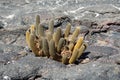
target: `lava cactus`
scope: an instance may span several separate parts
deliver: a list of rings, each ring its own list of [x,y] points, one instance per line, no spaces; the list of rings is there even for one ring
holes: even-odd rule
[[[82,54],[86,48],[87,46],[85,42],[84,41],[84,37],[78,34],[80,34],[80,27],[76,27],[74,31],[73,32],[72,34],[71,31],[71,25],[69,22],[66,26],[66,29],[64,30],[59,27],[55,30],[54,29],[54,21],[52,20],[50,20],[48,26],[48,30],[45,30],[42,24],[40,24],[40,17],[38,14],[36,17],[36,21],[35,25],[30,26],[30,27],[26,32],[26,41],[28,45],[28,46],[32,51],[35,55],[36,56],[38,56],[45,57],[45,56],[54,60],[60,61],[61,62],[65,64],[71,64],[75,62]]]

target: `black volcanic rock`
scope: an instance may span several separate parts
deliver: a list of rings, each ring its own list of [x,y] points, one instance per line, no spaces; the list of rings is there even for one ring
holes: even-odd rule
[[[120,78],[120,32],[120,1],[118,0],[0,0],[0,80],[119,80]],[[35,23],[35,17],[36,15],[40,15],[42,25],[47,29],[48,27],[48,21],[51,19],[55,19],[54,26],[55,27],[62,27],[64,30],[67,23],[69,21],[72,25],[72,32],[76,26],[80,26],[81,30],[80,34],[84,35],[86,32],[85,40],[88,44],[88,47],[82,56],[77,60],[75,64],[73,64],[65,65],[59,62],[49,59],[45,57],[35,57],[33,53],[28,49],[26,50],[27,45],[25,39],[25,32],[30,26],[31,25]],[[83,60],[85,59],[88,58],[89,62],[84,64],[80,63],[82,59]],[[108,29],[105,31],[100,31],[104,29]],[[94,34],[91,33],[94,32]]]

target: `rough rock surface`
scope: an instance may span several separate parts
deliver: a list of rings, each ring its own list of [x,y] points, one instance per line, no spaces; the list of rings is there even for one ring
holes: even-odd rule
[[[0,0],[0,80],[120,80],[120,1],[118,0]],[[35,17],[38,13],[42,19],[42,23],[47,30],[47,23],[49,19],[54,18],[55,20],[54,26],[56,27],[61,26],[59,27],[65,28],[66,23],[69,22],[72,24],[72,30],[74,30],[75,26],[81,25],[81,34],[86,34],[85,41],[88,42],[89,46],[88,47],[84,53],[76,63],[74,64],[65,65],[59,62],[48,59],[45,57],[35,57],[33,53],[28,50],[25,40],[25,32],[28,28],[30,25],[35,23]],[[86,63],[81,63],[81,61],[86,59],[90,60]],[[88,34],[85,33],[87,32]]]

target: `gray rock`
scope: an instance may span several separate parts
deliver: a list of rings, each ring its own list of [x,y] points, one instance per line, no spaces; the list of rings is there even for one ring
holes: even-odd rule
[[[37,75],[41,75],[37,73],[39,72],[37,71],[41,71],[41,74],[43,69],[44,69],[48,70],[46,69],[51,69],[51,68],[55,69],[56,68],[60,68],[65,67],[65,65],[58,63],[60,62],[53,61],[49,59],[45,58],[34,57],[34,56],[29,55],[25,57],[20,59],[20,60],[12,62],[11,64],[5,65],[1,65],[0,68],[1,66],[0,71],[2,73],[1,77],[4,78],[2,77],[7,76],[11,77],[9,78],[13,80],[20,79],[24,79],[26,80],[32,77],[35,77]]]
[[[9,45],[1,44],[0,45],[1,45],[0,50],[0,62],[1,64],[5,64],[5,65],[10,63],[13,61],[11,60],[15,60],[19,59],[20,55],[19,53],[22,51],[24,51],[24,47],[20,46]]]
[[[120,48],[120,38],[114,40],[114,45],[119,48]]]
[[[24,28],[21,29],[13,30],[1,30],[0,33],[1,33],[0,36],[1,36],[0,39],[0,43],[3,44],[14,44],[20,46],[21,46],[21,43],[23,47],[23,43],[25,46],[25,35],[24,37],[26,29]]]
[[[118,32],[112,32],[110,38],[112,41],[113,39],[113,45],[119,48],[120,48],[120,35],[119,37],[120,33]]]
[[[92,12],[100,13],[101,14],[106,14],[107,12],[110,13],[119,13],[119,10],[114,7],[110,4],[111,5],[107,4],[102,4],[104,5],[94,5],[85,9],[86,10]]]
[[[40,76],[38,78],[38,80],[41,79],[64,80],[68,79],[83,80],[83,79],[88,80],[97,80],[95,79],[101,80],[105,80],[109,79],[110,80],[114,80],[114,77],[117,80],[119,80],[120,67],[114,63],[111,63],[110,61],[107,63],[103,62],[102,63],[100,59],[96,61],[92,61],[86,64],[70,65],[65,65],[59,62],[49,59],[48,59],[44,57],[34,57],[34,56],[29,54],[28,56],[23,57],[20,59],[11,63],[6,65],[2,65],[0,66],[1,78],[2,79],[5,77],[3,76],[7,76],[11,79],[14,80],[19,79],[23,79],[36,78],[36,76]],[[106,57],[112,56],[118,54],[117,50],[109,47],[105,47],[95,46],[96,47],[91,47],[86,50],[92,52],[89,54],[93,54],[94,57],[101,56],[101,60],[103,57],[106,62],[108,60],[104,58]],[[99,54],[97,55],[95,55],[95,52]],[[111,58],[111,60],[113,60],[112,57]]]
[[[4,24],[5,25],[1,20],[0,22],[0,29],[4,28]]]
[[[116,49],[111,47],[103,46],[88,46],[88,47],[85,52],[85,53],[89,55],[85,55],[87,56],[91,59],[98,59],[104,57],[104,58],[107,57],[114,55],[119,54],[119,51]]]
[[[91,61],[85,64],[77,63],[79,64],[73,64],[65,65],[59,62],[49,59],[45,57],[35,57],[34,54],[28,51],[28,55],[23,56],[25,55],[24,54],[20,55],[19,53],[24,53],[24,49],[26,45],[25,38],[25,32],[28,28],[30,25],[35,23],[35,17],[38,13],[41,17],[41,24],[42,22],[46,29],[47,27],[47,21],[51,19],[55,19],[55,25],[61,24],[59,25],[64,29],[67,22],[71,22],[73,31],[75,27],[80,24],[81,26],[81,33],[91,29],[93,28],[97,28],[97,26],[102,24],[106,21],[108,20],[116,22],[116,21],[120,22],[120,9],[119,11],[120,4],[119,6],[120,2],[119,0],[58,0],[8,0],[0,0],[0,53],[0,80],[31,80],[29,79],[36,80],[119,80],[120,78],[120,63],[119,56],[120,58],[120,53],[119,46],[120,48],[119,35],[119,26],[118,24],[108,25],[106,26],[110,26],[110,30],[108,31],[113,31],[113,33],[109,33],[109,32],[103,34],[101,33],[97,33],[93,35],[89,35],[87,40],[91,43],[90,44],[84,54],[80,59],[83,58],[89,57]],[[97,40],[101,40],[103,41],[108,40],[109,44],[107,45],[101,46],[97,44]],[[64,19],[63,18],[60,22],[57,20],[63,16],[69,16],[68,18]],[[103,27],[106,25],[104,23]],[[46,22],[45,24],[43,23]]]
[[[0,44],[1,45],[0,49],[3,50],[1,51],[5,53],[6,52],[19,52],[23,50],[25,48],[21,46],[10,45]],[[2,54],[3,54],[4,53],[2,53]]]
[[[78,0],[77,1],[65,0],[67,1],[63,0],[58,1],[52,0],[54,1],[48,0],[50,1],[44,0],[39,1],[33,0],[27,1],[30,3],[26,3],[26,1],[26,0],[19,1],[15,1],[9,0],[11,1],[0,1],[0,15],[1,19],[9,24],[6,28],[14,27],[15,28],[22,27],[26,25],[34,24],[35,20],[35,18],[34,20],[35,15],[39,14],[41,15],[41,19],[44,20],[52,18],[59,17],[64,15],[68,15],[81,20],[87,20],[85,19],[92,21],[102,21],[109,18],[109,19],[112,18],[111,21],[114,17],[115,18],[120,19],[120,18],[118,18],[119,14],[119,1],[117,0],[111,1],[113,0],[107,1],[109,0],[101,0],[103,1],[95,0],[97,1],[90,0],[92,1],[86,0],[88,1]]]

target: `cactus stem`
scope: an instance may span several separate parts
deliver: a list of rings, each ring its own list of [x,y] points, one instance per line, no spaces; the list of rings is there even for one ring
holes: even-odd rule
[[[36,37],[35,38],[35,33],[33,32],[31,32],[30,37],[30,47],[32,51],[35,55],[35,56],[39,56],[39,49],[37,48],[35,39]]]
[[[49,32],[46,32],[46,35],[48,42],[52,39],[53,36],[52,36],[51,32],[47,31]]]
[[[66,38],[69,36],[71,28],[71,25],[72,24],[68,23],[65,30],[64,35],[65,39]]]
[[[68,64],[69,59],[68,58],[66,54],[63,54],[62,57],[62,63],[64,64]]]
[[[77,36],[79,35],[80,31],[80,27],[76,27],[76,28],[71,37],[70,41],[73,42],[74,42]]]
[[[87,46],[84,42],[79,49],[78,52],[78,57],[76,58],[80,58],[80,57],[84,51],[87,47]]]
[[[54,40],[51,39],[49,43],[49,51],[50,55],[53,59],[57,60],[59,57],[56,53],[55,43]]]
[[[77,50],[73,50],[75,51],[73,52],[71,57],[69,61],[70,64],[73,64],[74,63],[78,56],[78,49],[75,49]]]
[[[79,49],[81,46],[83,42],[83,37],[80,37],[77,41],[76,45],[74,46],[73,53],[74,51],[74,50]]]
[[[60,38],[59,42],[58,43],[57,50],[59,54],[63,46],[65,46],[65,39],[64,38]]]
[[[29,28],[26,32],[26,41],[29,48],[30,48],[30,30]]]
[[[53,34],[53,38],[55,42],[55,46],[57,46],[61,36],[62,32],[61,33],[61,29],[62,28],[58,27],[54,35]]]
[[[38,33],[39,37],[44,37],[45,33],[44,35],[44,30],[43,25],[39,24],[38,29]]]
[[[54,21],[52,19],[49,23],[49,30],[53,35],[54,31]]]
[[[38,14],[36,17],[35,29],[35,33],[37,37],[39,36],[38,29],[38,27],[40,23],[40,16]]]
[[[74,43],[72,42],[70,42],[68,46],[69,50],[71,50],[72,51],[74,47]]]
[[[42,38],[42,42],[43,52],[47,57],[51,56],[49,54],[49,48],[47,40],[48,39]]]

